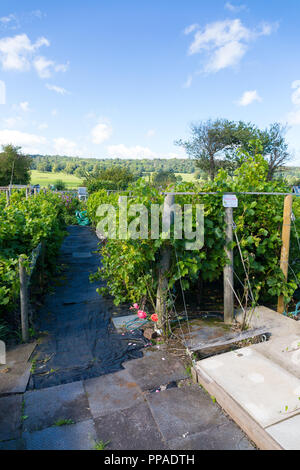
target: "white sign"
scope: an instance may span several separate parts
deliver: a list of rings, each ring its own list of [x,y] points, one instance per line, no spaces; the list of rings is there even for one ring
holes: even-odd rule
[[[231,194],[226,194],[224,195],[223,196],[223,206],[228,208],[229,207],[234,208],[238,207],[238,200],[236,196],[237,195]]]

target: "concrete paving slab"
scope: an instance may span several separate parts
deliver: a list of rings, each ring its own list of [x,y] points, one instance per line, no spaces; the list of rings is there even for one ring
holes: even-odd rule
[[[297,413],[300,408],[300,380],[264,356],[260,354],[251,346],[245,348],[213,357],[197,362],[197,368],[210,377],[220,386],[244,409],[264,428],[284,419],[287,417]]]
[[[269,341],[263,343],[259,343],[252,346],[252,348],[274,362],[279,365],[284,369],[300,379],[300,334],[293,334],[285,336],[273,338]]]
[[[24,410],[24,414],[29,417],[23,423],[24,430],[30,432],[50,427],[59,420],[64,419],[68,419],[76,422],[81,421],[85,421],[91,418],[88,400],[81,381],[67,384],[61,385],[25,393],[24,398],[25,405]]]
[[[227,424],[216,428],[211,428],[205,431],[189,436],[179,438],[168,441],[168,447],[172,450],[255,450],[254,447],[238,427],[232,422],[228,422]]]
[[[143,402],[141,402],[125,410],[110,413],[95,420],[95,424],[97,432],[98,439],[108,443],[107,448],[109,450],[162,450],[168,448],[163,440],[147,404]]]
[[[123,365],[140,387],[143,390],[150,390],[173,381],[181,380],[188,377],[188,375],[182,363],[178,359],[177,357],[171,355],[165,350],[156,350],[152,351],[148,350],[144,357],[124,363]]]
[[[118,372],[87,380],[84,383],[84,387],[86,391],[91,412],[94,418],[105,415],[108,413],[125,409],[130,407],[137,403],[138,400],[142,400],[142,392],[129,373],[125,369]]]
[[[87,420],[71,425],[56,427],[52,427],[31,433],[27,432],[22,435],[25,442],[27,450],[90,450],[94,448],[94,444],[97,439],[95,428],[92,420]]]
[[[37,343],[33,341],[33,343],[18,345],[11,348],[6,351],[6,363],[9,364],[13,365],[15,363],[23,363],[28,361],[33,352],[35,348]]]
[[[11,395],[13,396],[0,397],[0,441],[15,439],[19,438],[21,434],[21,426],[22,404],[22,395]]]
[[[300,415],[296,415],[286,420],[276,424],[270,427],[266,428],[266,431],[286,450],[300,450]]]
[[[213,429],[225,424],[229,421],[221,411],[221,410],[203,390],[197,385],[191,385],[178,388],[167,389],[158,393],[152,393],[147,396],[148,403],[159,429],[165,440],[180,439],[184,439],[184,435],[191,435]],[[241,431],[241,437],[243,436]]]
[[[27,362],[18,362],[12,364],[8,362],[5,366],[2,366],[0,370],[0,395],[7,394],[24,393],[27,387],[28,382],[30,377],[31,364]]]
[[[271,332],[273,337],[281,337],[294,334],[300,334],[300,322],[295,321],[295,320],[284,315],[280,314],[275,311],[263,306],[258,306],[255,310],[251,318],[250,324],[251,328],[267,327],[270,332]],[[237,321],[242,321],[242,313],[237,311],[236,317]]]

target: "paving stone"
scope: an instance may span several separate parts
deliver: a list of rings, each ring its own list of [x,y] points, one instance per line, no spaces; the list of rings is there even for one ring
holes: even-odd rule
[[[255,450],[247,438],[239,428],[234,423],[229,421],[229,422],[222,426],[209,428],[205,431],[184,437],[179,438],[168,441],[168,445],[171,450]]]
[[[294,414],[299,413],[300,405],[300,380],[264,356],[258,353],[252,346],[230,352],[200,361],[196,364],[219,385],[243,408],[263,427],[269,426]]]
[[[144,357],[124,363],[123,365],[141,388],[143,390],[150,390],[161,385],[164,385],[170,382],[181,380],[188,377],[188,375],[182,363],[175,357],[168,354],[166,350],[157,350],[153,351],[145,351]]]
[[[137,403],[137,400],[142,399],[141,391],[130,375],[126,370],[122,370],[122,371],[87,380],[84,382],[84,386],[87,393],[90,409],[93,417],[98,417],[108,413],[128,408]]]
[[[35,342],[32,343],[19,345],[12,348],[6,351],[6,363],[8,364],[19,363],[19,362],[23,363],[28,361],[34,350],[36,346]]]
[[[1,366],[1,370],[6,370],[7,368],[8,372],[0,372],[0,395],[6,394],[10,394],[21,393],[25,392],[30,376],[31,364],[27,362],[19,362],[13,364],[7,363],[5,366]]]
[[[22,403],[22,395],[10,395],[12,396],[0,397],[0,441],[15,439],[19,438],[21,434],[21,425]]]
[[[75,422],[87,420],[91,418],[88,401],[81,381],[52,387],[40,390],[27,392],[24,396],[25,405],[24,410],[24,414],[29,417],[24,421],[24,431],[34,431],[52,426],[57,421],[63,419],[69,419]]]
[[[202,389],[196,385],[191,385],[178,388],[167,389],[158,393],[152,393],[147,396],[148,402],[155,420],[165,440],[180,439],[187,433],[190,435],[206,431],[211,428],[215,428],[229,422],[228,418],[222,413],[220,409]]]
[[[150,411],[148,404],[141,402],[125,410],[107,414],[107,415],[95,419],[95,423],[98,439],[104,442],[109,442],[106,448],[109,450],[158,450],[167,449],[166,443],[164,442]]]
[[[60,427],[55,426],[31,433],[27,432],[22,435],[25,442],[27,450],[89,450],[93,449],[97,439],[93,421],[91,420],[87,420],[71,425],[60,426]]]
[[[288,450],[300,450],[300,414],[290,418],[284,421],[278,423],[272,426],[267,428],[266,431],[280,444],[283,449]]]

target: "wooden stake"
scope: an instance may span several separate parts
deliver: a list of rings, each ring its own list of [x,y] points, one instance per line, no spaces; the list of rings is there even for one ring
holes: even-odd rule
[[[225,207],[225,231],[226,235],[225,248],[225,252],[226,256],[229,261],[229,264],[226,264],[223,271],[224,281],[224,323],[231,324],[233,320],[234,312],[234,294],[231,286],[235,285],[234,284],[233,275],[233,250],[228,248],[228,244],[232,243],[233,239],[233,211],[232,207]]]
[[[28,323],[28,309],[29,311],[28,304],[29,306],[28,299],[28,278],[25,267],[23,263],[24,259],[23,259],[22,254],[19,259],[19,264],[20,286],[20,296],[21,316],[22,338],[23,342],[27,343],[29,338]]]
[[[286,282],[288,278],[288,269],[289,253],[290,243],[291,221],[293,196],[289,195],[285,197],[284,204],[283,222],[282,233],[282,243],[281,254],[280,267],[284,275]],[[283,314],[285,309],[284,301],[284,297],[280,296],[278,299],[278,305],[277,309],[278,313]]]
[[[167,329],[167,307],[168,285],[168,281],[167,274],[170,268],[171,252],[170,247],[164,246],[161,250],[160,256],[160,260],[158,280],[158,286],[156,302],[156,312],[158,315],[158,329],[165,333]],[[175,195],[167,195],[164,201],[164,205],[162,217],[162,224],[163,228],[168,226],[169,222],[171,229],[174,218],[174,213],[169,211],[171,207],[174,203],[175,199]]]
[[[6,190],[6,203],[8,207],[10,204],[10,191],[8,190]]]

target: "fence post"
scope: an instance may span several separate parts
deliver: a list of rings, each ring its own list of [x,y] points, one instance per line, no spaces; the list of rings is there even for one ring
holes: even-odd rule
[[[290,240],[291,224],[292,208],[293,198],[292,194],[285,197],[284,204],[283,222],[282,233],[282,245],[281,252],[280,267],[284,275],[286,282],[288,278],[288,264],[289,258]],[[285,309],[284,300],[283,294],[278,299],[277,313],[283,314]]]
[[[158,329],[165,333],[167,332],[167,308],[168,286],[168,281],[167,274],[169,270],[170,266],[171,254],[171,249],[167,246],[163,246],[160,252],[160,258],[158,280],[158,285],[156,301],[156,312],[158,316],[158,324],[157,322]],[[170,210],[171,207],[174,203],[175,199],[175,195],[168,194],[165,198],[164,202],[162,218],[162,225],[163,229],[169,224],[170,229],[174,220],[174,212]]]
[[[10,204],[10,191],[8,190],[6,190],[6,203],[8,207]]]
[[[233,275],[233,253],[232,248],[228,248],[228,245],[232,243],[233,239],[233,211],[232,207],[225,207],[225,233],[226,237],[225,244],[225,254],[230,263],[225,265],[223,270],[224,282],[224,324],[231,324],[233,320],[234,312],[234,294],[232,289],[234,284]]]
[[[20,286],[20,296],[21,316],[22,338],[23,342],[28,342],[29,337],[28,324],[28,312],[29,308],[28,295],[28,278],[24,264],[23,265],[24,259],[22,254],[19,259],[19,264]]]

